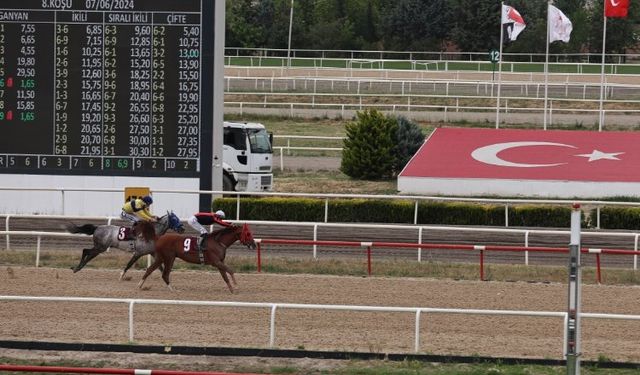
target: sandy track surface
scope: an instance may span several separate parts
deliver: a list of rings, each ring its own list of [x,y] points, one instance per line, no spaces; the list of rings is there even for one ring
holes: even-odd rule
[[[172,284],[179,292],[167,290],[156,271],[147,281],[148,290],[139,290],[136,285],[143,271],[133,271],[131,280],[119,282],[116,270],[84,270],[76,275],[65,269],[0,267],[0,295],[65,296],[317,304],[358,305],[511,310],[566,311],[567,285],[518,282],[492,282],[399,278],[370,278],[303,275],[237,274],[239,292],[230,295],[217,272],[177,271],[172,272]],[[495,356],[562,359],[563,320],[558,318],[442,314],[421,314],[420,352],[434,354]],[[360,312],[281,309],[276,314],[276,347],[289,349],[334,350],[400,353],[413,353],[415,313]],[[139,305],[134,308],[135,342],[140,344],[199,345],[214,347],[269,347],[269,308],[248,308]],[[0,338],[4,340],[31,340],[75,342],[125,343],[128,339],[128,306],[124,304],[49,302],[3,302],[0,311]],[[583,351],[585,359],[597,359],[601,356],[620,361],[640,361],[640,321],[591,319],[583,319]],[[583,311],[595,313],[640,314],[640,287],[585,285],[583,289]]]

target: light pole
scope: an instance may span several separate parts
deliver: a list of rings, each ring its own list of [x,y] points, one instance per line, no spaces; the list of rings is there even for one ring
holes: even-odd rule
[[[291,0],[290,13],[290,22],[289,26],[288,43],[287,57],[288,63],[288,67],[291,67],[291,59],[290,55],[291,51],[291,44],[292,28],[293,12],[294,0]]]

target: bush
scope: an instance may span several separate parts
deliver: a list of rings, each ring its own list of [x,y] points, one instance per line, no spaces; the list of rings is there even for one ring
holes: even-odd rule
[[[324,201],[320,199],[304,198],[290,198],[270,197],[268,198],[242,198],[240,203],[241,219],[246,220],[283,221],[301,221],[320,222],[324,221]],[[236,216],[236,198],[219,198],[214,201],[213,206],[217,209],[222,209],[226,214],[227,219],[234,219]]]
[[[600,228],[617,229],[621,229],[638,230],[640,227],[640,208],[634,207],[602,207],[600,211]],[[591,215],[594,221],[597,214],[595,208]]]
[[[394,153],[396,156],[396,163],[395,170],[396,174],[400,173],[409,161],[422,145],[424,143],[425,137],[420,127],[415,123],[402,116],[397,118],[397,125],[398,125],[396,137],[397,141]]]
[[[403,199],[328,199],[328,221],[333,222],[413,224],[415,209],[415,201]],[[316,198],[249,197],[240,199],[241,220],[313,222],[325,222],[325,199]],[[417,224],[430,225],[464,225],[505,226],[505,207],[501,205],[455,202],[438,202],[420,201],[418,205]],[[560,206],[521,205],[509,207],[509,227],[545,227],[570,228],[572,208]],[[640,225],[640,208],[612,207],[601,207],[601,227],[611,229],[637,229]],[[213,208],[225,211],[229,220],[236,219],[237,198],[218,198],[213,203]],[[588,216],[583,213],[581,227],[586,228],[590,227]],[[596,217],[595,209],[590,212],[591,218]]]
[[[565,228],[570,228],[571,224],[571,215],[572,209],[568,207],[548,206],[535,206],[530,205],[526,206],[520,206],[510,207],[509,212],[509,226],[528,226],[530,227],[539,226]]]
[[[414,206],[413,202],[402,200],[381,200],[359,199],[345,199],[335,200],[329,200],[329,221],[334,222],[400,223],[409,224],[413,223]]]
[[[385,116],[376,109],[357,112],[357,121],[346,124],[346,137],[344,141],[341,165],[341,171],[352,178],[370,180],[389,179],[393,177],[397,163],[395,154],[396,134],[397,125],[396,120]]]
[[[418,215],[418,224],[463,225],[504,225],[504,208],[496,206],[462,203],[421,202],[419,206]]]

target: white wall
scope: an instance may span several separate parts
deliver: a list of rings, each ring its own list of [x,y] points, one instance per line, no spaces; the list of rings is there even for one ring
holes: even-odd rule
[[[194,213],[199,211],[199,194],[175,193],[160,193],[155,190],[186,190],[194,192],[199,191],[199,180],[194,178],[135,177],[109,176],[65,176],[0,174],[0,185],[3,189],[10,188],[55,188],[78,189],[82,188],[95,189],[118,189],[120,192],[85,192],[75,191],[63,193],[56,191],[0,190],[0,212],[6,214],[39,214],[85,216],[119,216],[124,200],[124,187],[150,187],[154,200],[151,211],[160,217],[168,210],[173,210],[181,219],[185,219]]]

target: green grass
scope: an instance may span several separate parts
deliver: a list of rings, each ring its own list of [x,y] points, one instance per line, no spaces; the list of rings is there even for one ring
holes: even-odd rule
[[[424,61],[413,64],[408,60],[352,59],[291,58],[291,67],[314,67],[337,68],[372,69],[408,70],[445,70],[445,65],[449,71],[492,71],[496,68],[488,60],[488,53],[487,58],[479,61]],[[225,65],[237,66],[287,67],[289,60],[285,57],[229,57],[225,59]],[[551,60],[549,67],[550,72],[567,73],[600,74],[602,66],[598,63],[584,63],[576,64],[568,63],[556,64]],[[544,73],[544,64],[540,62],[514,62],[506,61],[502,63],[503,71]],[[606,66],[607,74],[640,74],[640,65],[613,64]]]

